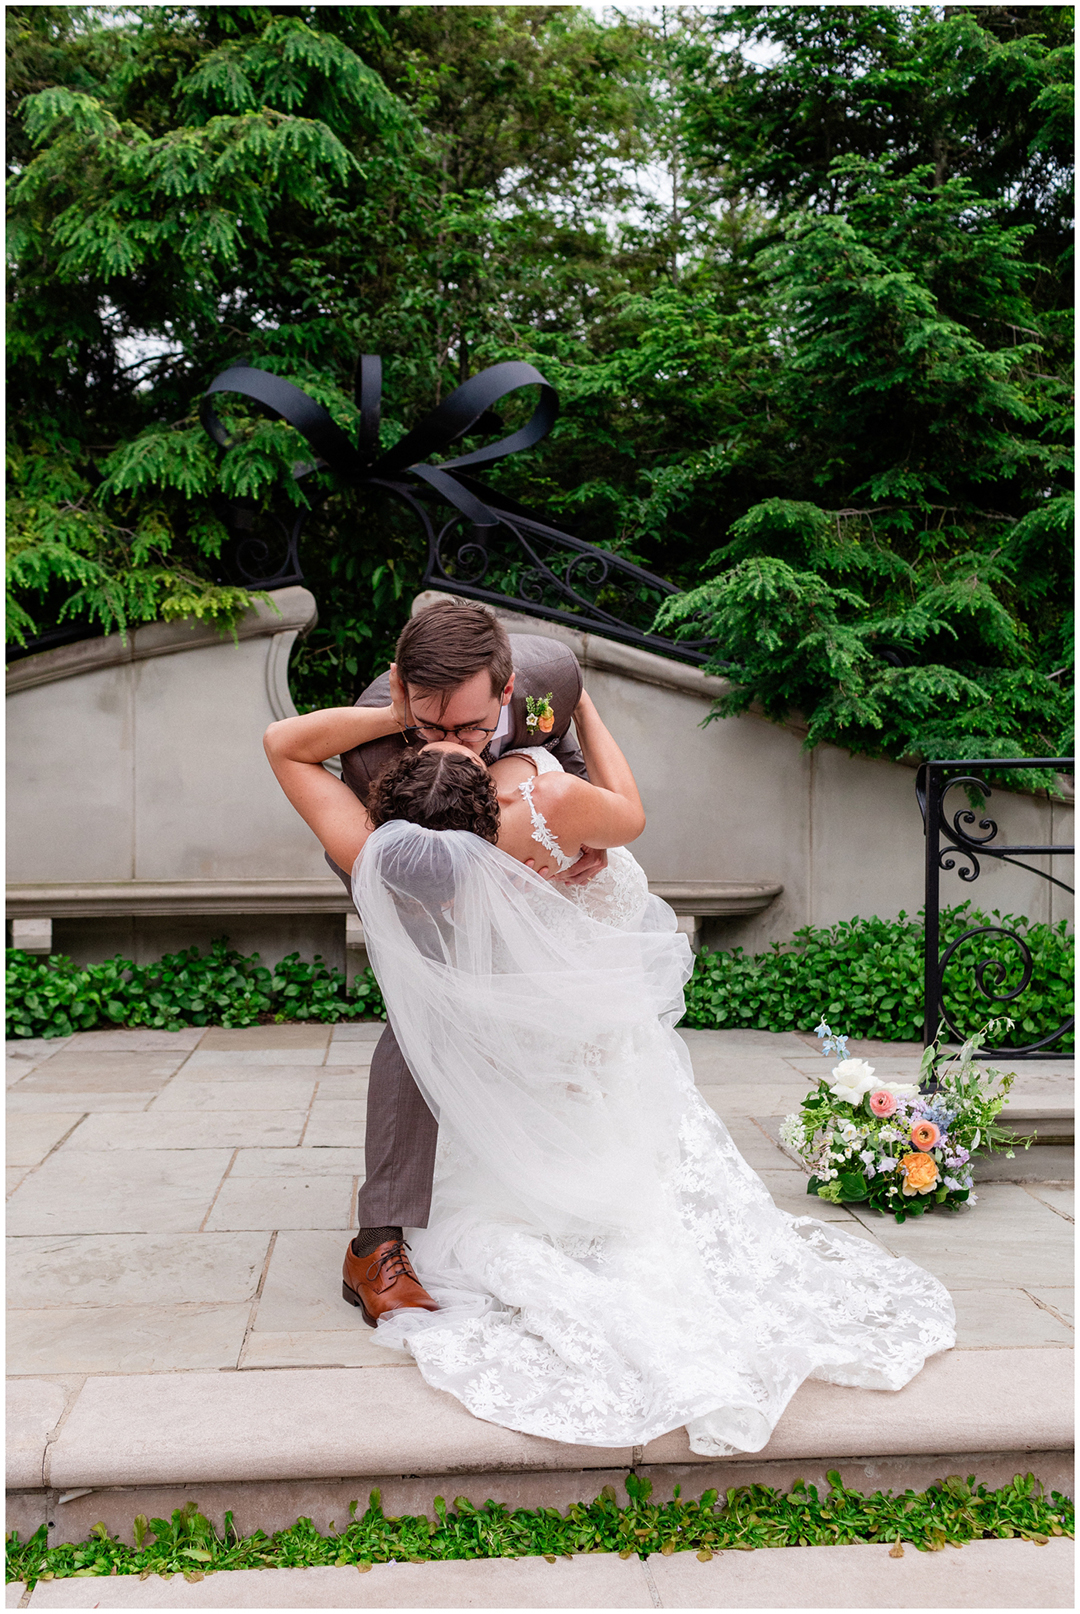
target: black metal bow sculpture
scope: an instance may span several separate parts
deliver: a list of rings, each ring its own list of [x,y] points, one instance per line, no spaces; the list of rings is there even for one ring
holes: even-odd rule
[[[249,398],[298,429],[318,457],[293,469],[297,479],[328,468],[356,487],[382,488],[407,503],[422,524],[429,545],[423,585],[601,634],[695,664],[708,659],[705,641],[673,641],[646,631],[662,599],[677,590],[674,585],[617,556],[552,527],[504,495],[473,480],[470,473],[542,441],[558,416],[558,394],[536,368],[521,360],[492,365],[461,385],[388,452],[378,453],[383,363],[377,355],[362,355],[355,382],[359,424],[355,446],[323,407],[297,386],[258,368],[234,365],[215,378],[202,401],[201,420],[210,437],[225,451],[234,445],[211,404],[216,394],[234,392]],[[220,501],[218,509],[234,538],[233,561],[242,582],[250,586],[277,587],[302,581],[298,540],[311,509],[300,511],[289,526],[273,517],[285,542],[285,560],[272,576],[264,575],[271,548],[254,534],[253,512],[239,503]],[[457,458],[428,462],[470,433],[502,430],[493,405],[525,386],[539,386],[539,398],[527,423],[514,433]],[[433,499],[451,507],[451,517],[437,533],[426,506]]]

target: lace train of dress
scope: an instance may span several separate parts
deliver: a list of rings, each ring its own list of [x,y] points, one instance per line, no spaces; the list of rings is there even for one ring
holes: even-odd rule
[[[906,1385],[930,1355],[955,1343],[950,1295],[932,1275],[838,1228],[780,1211],[695,1086],[685,1044],[674,1031],[692,958],[669,909],[650,896],[637,862],[625,850],[610,860],[608,890],[570,899],[474,836],[388,823],[371,837],[353,875],[373,960],[404,1055],[441,1127],[430,1226],[408,1233],[418,1274],[442,1308],[437,1314],[401,1310],[380,1320],[376,1342],[411,1350],[427,1382],[449,1391],[482,1420],[566,1442],[604,1446],[639,1444],[686,1424],[693,1451],[717,1457],[762,1449],[795,1390],[806,1378],[891,1391]]]

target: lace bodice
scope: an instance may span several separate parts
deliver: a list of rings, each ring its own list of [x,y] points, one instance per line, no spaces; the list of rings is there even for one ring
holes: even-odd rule
[[[556,889],[590,917],[619,928],[628,928],[639,922],[650,899],[645,874],[631,853],[625,847],[611,849],[608,854],[608,867],[583,886],[557,885]],[[547,851],[562,873],[570,868],[580,855],[580,848],[571,854],[562,848],[533,799],[534,777],[521,782],[518,787],[528,807],[533,825],[532,838]],[[565,771],[558,759],[540,747],[523,747],[502,754],[524,756],[535,766],[537,775]],[[676,924],[672,916],[671,929]]]

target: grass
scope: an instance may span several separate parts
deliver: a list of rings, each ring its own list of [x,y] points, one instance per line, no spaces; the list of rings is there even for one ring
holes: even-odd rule
[[[554,1508],[511,1510],[489,1499],[481,1508],[458,1496],[450,1509],[441,1497],[434,1497],[433,1516],[386,1516],[377,1490],[361,1518],[353,1501],[345,1528],[322,1535],[307,1517],[289,1529],[240,1537],[228,1512],[220,1535],[192,1502],[167,1520],[136,1517],[130,1547],[99,1523],[85,1542],[48,1547],[44,1526],[25,1543],[13,1532],[7,1544],[7,1580],[30,1583],[57,1578],[154,1574],[198,1580],[213,1572],[270,1567],[355,1566],[360,1572],[390,1561],[422,1562],[536,1556],[548,1559],[585,1553],[617,1553],[622,1559],[693,1550],[702,1561],[726,1550],[868,1543],[890,1544],[894,1556],[902,1556],[904,1543],[927,1553],[977,1540],[1019,1538],[1043,1545],[1053,1536],[1074,1537],[1074,1505],[1057,1491],[1047,1496],[1032,1473],[994,1490],[955,1475],[937,1481],[925,1491],[865,1495],[844,1485],[838,1472],[831,1471],[826,1495],[798,1480],[788,1494],[761,1484],[705,1493],[697,1500],[682,1500],[678,1486],[670,1503],[652,1503],[650,1479],[629,1472],[625,1481],[629,1504],[620,1507],[613,1487],[606,1485],[594,1502],[574,1504],[563,1513]]]

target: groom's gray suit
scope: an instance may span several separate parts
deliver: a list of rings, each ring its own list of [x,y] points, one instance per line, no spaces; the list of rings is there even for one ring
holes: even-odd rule
[[[388,1025],[375,1049],[370,1070],[365,1151],[367,1176],[358,1196],[359,1228],[426,1226],[429,1214],[438,1126],[415,1084],[399,1048],[392,1025]],[[509,731],[492,746],[492,754],[527,745],[541,745],[555,755],[566,771],[588,778],[581,752],[567,731],[582,688],[581,670],[572,652],[559,641],[538,636],[509,635],[516,678],[509,709]],[[423,744],[413,737],[388,736],[342,754],[342,777],[361,801],[366,801],[369,788],[382,767],[407,744]],[[526,728],[526,696],[541,697],[550,694],[555,720],[551,734],[543,735]],[[370,685],[355,703],[359,706],[385,706],[391,703],[387,673]],[[350,877],[328,859],[338,876],[350,887]]]

